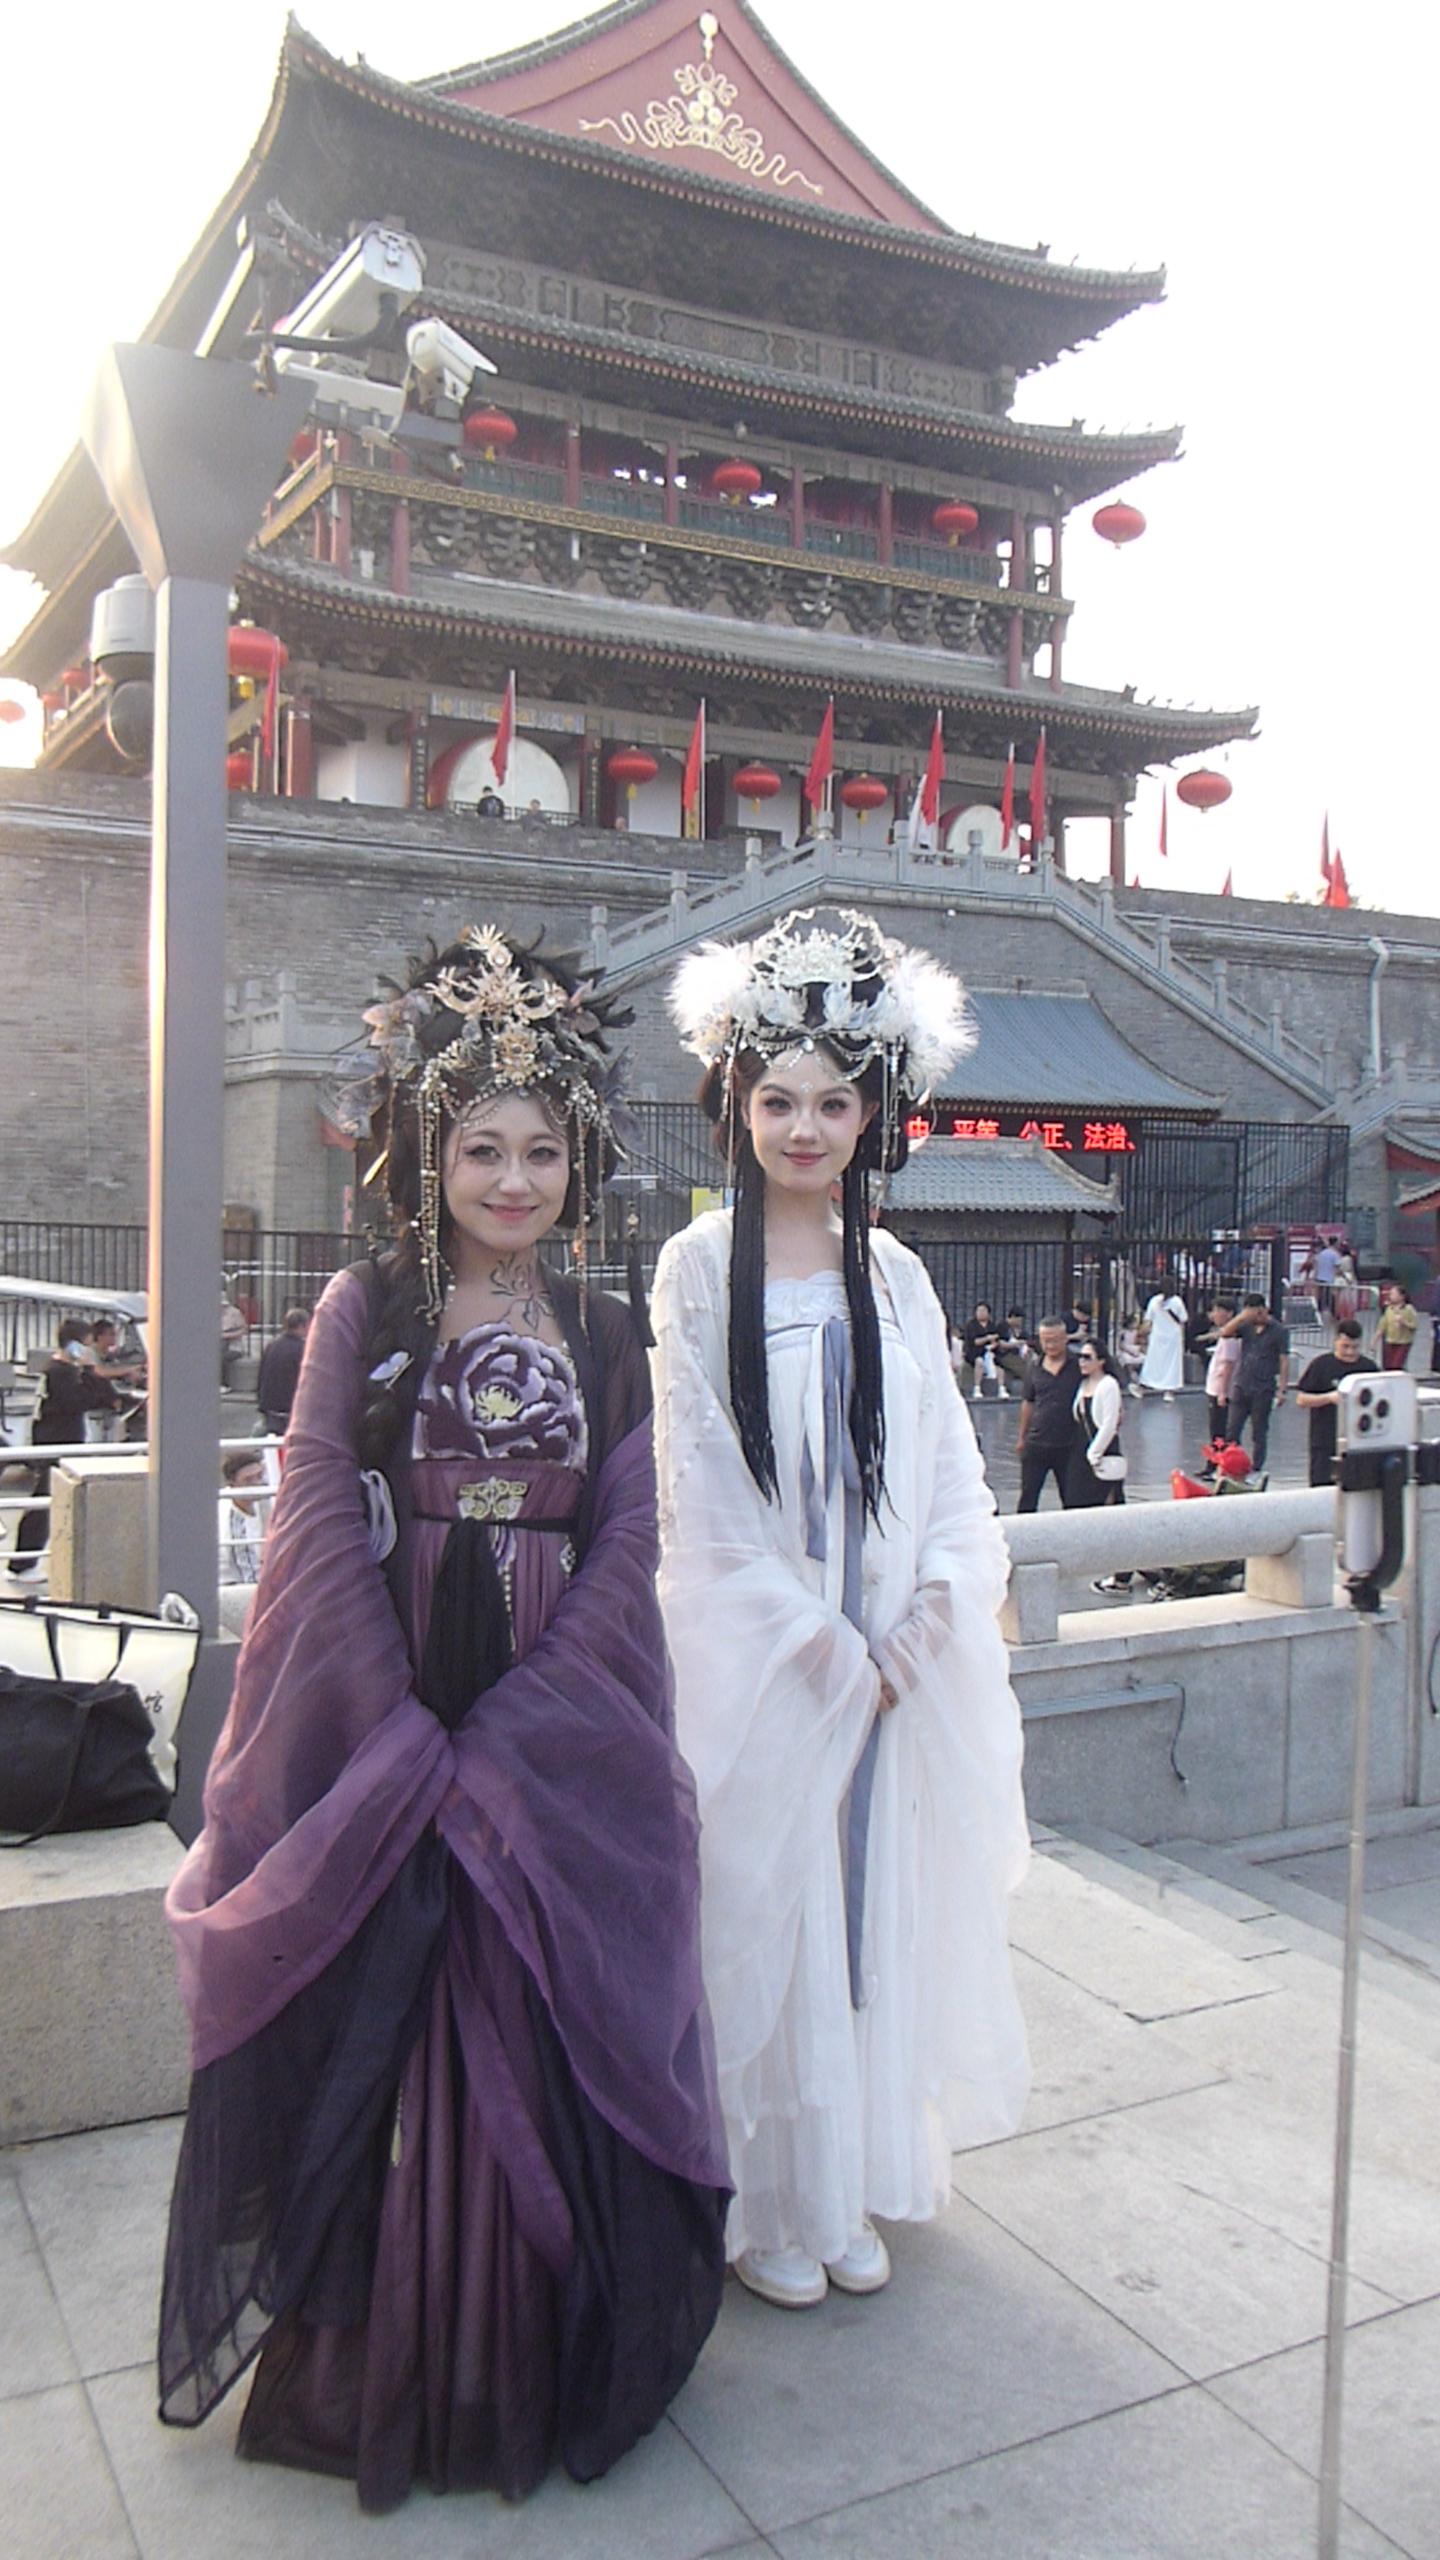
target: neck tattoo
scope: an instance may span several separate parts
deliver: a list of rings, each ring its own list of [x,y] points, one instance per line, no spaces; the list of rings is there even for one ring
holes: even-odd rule
[[[549,1311],[538,1258],[528,1254],[514,1254],[500,1257],[490,1268],[485,1283],[490,1294],[506,1306],[519,1324],[533,1329],[543,1322]]]

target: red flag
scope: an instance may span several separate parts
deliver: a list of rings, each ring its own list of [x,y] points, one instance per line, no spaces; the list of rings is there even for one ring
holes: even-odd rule
[[[1141,882],[1138,874],[1131,877],[1129,884],[1131,890],[1139,890],[1141,886]]]
[[[1231,896],[1233,892],[1233,873],[1228,869],[1220,892],[1221,896]]]
[[[1015,832],[1015,750],[1013,740],[1009,746],[1001,795],[1002,852],[1007,851]]]
[[[834,771],[834,699],[832,695],[828,702],[805,778],[804,797],[813,810],[823,807],[827,788]]]
[[[1327,810],[1322,823],[1322,842],[1320,862],[1321,875],[1327,894],[1325,903],[1330,903],[1329,894],[1332,884],[1332,860],[1329,847]]]
[[[1342,855],[1338,847],[1330,861],[1329,884],[1326,903],[1335,908],[1350,908],[1351,899]]]
[[[501,706],[491,753],[492,768],[496,784],[503,788],[507,776],[509,756],[515,730],[516,708],[516,681],[513,669],[509,675]]]
[[[1158,847],[1159,854],[1163,858],[1168,856],[1168,787],[1162,789],[1162,805],[1160,819]]]
[[[1046,732],[1042,724],[1032,771],[1030,787],[1030,815],[1032,846],[1037,860],[1043,848],[1047,831],[1046,782]]]
[[[685,818],[695,818],[697,835],[703,820],[703,802],[706,732],[705,703],[703,697],[699,704],[686,757],[682,787],[682,810]]]

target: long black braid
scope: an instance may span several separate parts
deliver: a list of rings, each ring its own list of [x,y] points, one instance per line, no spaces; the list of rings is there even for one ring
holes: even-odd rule
[[[863,1140],[844,1172],[842,1184],[842,1260],[851,1331],[853,1378],[850,1408],[850,1427],[867,1513],[878,1522],[880,1501],[884,1493],[885,1421],[881,1335],[871,1272],[869,1203]]]
[[[766,1499],[779,1499],[779,1492],[768,1397],[768,1364],[764,1309],[765,1267],[764,1180],[747,1129],[740,1128],[734,1163],[734,1201],[729,1320],[729,1379],[732,1410],[749,1470]]]
[[[770,1414],[764,1302],[765,1272],[764,1180],[735,1094],[725,1092],[718,1072],[712,1069],[701,1089],[701,1105],[715,1121],[722,1147],[733,1118],[734,1134],[729,1151],[734,1190],[728,1354],[731,1405],[745,1458],[753,1479],[767,1499],[780,1499]],[[851,1331],[853,1376],[849,1421],[866,1511],[876,1520],[884,1494],[885,1422],[881,1336],[872,1278],[867,1174],[880,1168],[881,1136],[878,1114],[863,1132],[842,1180],[842,1267]],[[869,1070],[856,1084],[863,1100],[877,1100],[878,1081]],[[904,1154],[903,1134],[895,1153]]]

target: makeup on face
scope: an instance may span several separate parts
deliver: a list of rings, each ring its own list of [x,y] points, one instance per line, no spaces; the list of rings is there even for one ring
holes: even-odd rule
[[[845,1172],[873,1109],[821,1051],[798,1051],[775,1061],[751,1089],[745,1109],[754,1153],[767,1180],[789,1190],[825,1192]]]
[[[455,1243],[491,1252],[512,1253],[538,1243],[558,1222],[570,1181],[570,1160],[566,1142],[537,1097],[516,1091],[475,1107],[452,1131],[444,1159],[443,1186]]]

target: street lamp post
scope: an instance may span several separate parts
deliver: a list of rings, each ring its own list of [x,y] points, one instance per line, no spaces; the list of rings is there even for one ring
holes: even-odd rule
[[[230,580],[310,403],[305,385],[283,381],[261,390],[252,368],[150,345],[118,345],[106,351],[81,423],[84,441],[156,599],[155,717],[149,963],[149,1301],[150,1335],[149,1582],[152,1603],[171,1589],[193,1602],[211,1639],[216,1628],[218,1315],[222,1278],[227,646]],[[192,1704],[204,1711],[204,1692],[229,1674],[213,1661]]]

